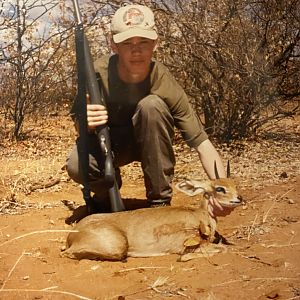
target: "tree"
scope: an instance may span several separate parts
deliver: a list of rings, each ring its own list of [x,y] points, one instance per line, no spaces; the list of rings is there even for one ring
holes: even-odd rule
[[[50,29],[42,25],[43,21],[43,17],[47,14],[51,17],[51,12],[55,8],[64,9],[63,1],[60,3],[52,0],[44,1],[24,1],[18,0],[14,3],[10,3],[8,12],[6,14],[2,11],[1,25],[0,29],[3,37],[1,51],[1,65],[5,64],[6,75],[9,79],[9,85],[7,79],[3,79],[3,73],[1,76],[7,86],[11,87],[1,95],[4,100],[6,115],[13,120],[14,125],[11,136],[17,139],[22,138],[22,128],[26,116],[49,109],[59,97],[63,97],[67,93],[67,89],[61,88],[69,86],[69,79],[72,73],[65,61],[73,56],[66,55],[70,48],[68,40],[71,24],[67,19],[60,18],[60,23],[56,23],[55,27]]]
[[[222,1],[204,0],[143,0],[130,3],[144,3],[152,8],[156,16],[160,41],[156,56],[168,66],[187,92],[196,111],[202,118],[207,131],[221,141],[227,141],[253,136],[266,124],[271,121],[292,116],[299,111],[300,81],[299,73],[300,63],[300,0],[226,0]],[[1,38],[0,67],[4,70],[0,75],[0,85],[13,87],[1,92],[0,104],[5,114],[13,119],[15,124],[13,136],[20,137],[25,116],[35,112],[48,111],[65,97],[72,98],[75,90],[75,70],[72,4],[65,1],[19,0],[9,6],[8,13],[4,15],[0,8],[0,32],[6,38]],[[90,0],[80,2],[87,36],[95,59],[109,51],[109,24],[112,13],[122,5],[122,1]],[[53,12],[51,21],[52,27],[41,34],[38,29],[43,17],[56,9],[60,11],[58,19]]]
[[[254,135],[265,124],[271,120],[289,117],[299,111],[297,101],[300,95],[299,80],[299,24],[300,0],[279,1],[273,0],[252,1],[248,0],[238,0],[214,1],[210,0],[194,1],[176,1],[151,1],[152,5],[156,12],[161,40],[158,55],[172,70],[191,98],[195,108],[199,115],[203,113],[206,130],[222,141],[228,141]]]

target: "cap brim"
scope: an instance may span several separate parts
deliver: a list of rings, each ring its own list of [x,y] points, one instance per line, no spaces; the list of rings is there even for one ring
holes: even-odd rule
[[[119,33],[113,35],[113,41],[116,43],[120,43],[130,38],[135,37],[142,37],[147,38],[152,40],[156,40],[158,37],[157,32],[154,30],[146,30],[138,28],[130,28],[129,30]]]

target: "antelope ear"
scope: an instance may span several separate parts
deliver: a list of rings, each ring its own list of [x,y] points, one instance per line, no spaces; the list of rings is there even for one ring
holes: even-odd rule
[[[185,180],[175,185],[176,189],[184,193],[189,196],[194,196],[198,194],[202,193],[206,190],[204,186],[200,184],[200,182],[193,180]]]

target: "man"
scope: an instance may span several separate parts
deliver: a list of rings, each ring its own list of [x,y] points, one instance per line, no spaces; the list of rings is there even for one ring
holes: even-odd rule
[[[112,147],[115,157],[114,162],[119,185],[121,185],[121,181],[119,167],[135,161],[140,161],[143,172],[147,199],[151,206],[160,206],[169,205],[172,197],[172,180],[174,173],[175,159],[172,144],[174,133],[174,125],[178,128],[187,144],[198,152],[200,160],[209,178],[215,178],[214,163],[216,163],[220,177],[226,177],[220,156],[208,138],[199,119],[190,105],[185,93],[164,65],[151,59],[156,48],[158,36],[156,31],[153,12],[147,7],[138,5],[129,5],[119,8],[113,17],[111,25],[112,36],[111,45],[114,55],[101,58],[94,63],[95,70],[100,76],[106,98],[106,106],[87,104],[88,126],[91,133],[89,137],[90,161],[90,189],[95,193],[94,200],[103,206],[108,202],[108,191],[103,180],[103,160],[96,137],[93,131],[99,125],[108,124],[110,131]],[[70,177],[77,182],[82,183],[82,176],[79,172],[77,150],[76,145],[68,158],[67,169]],[[231,212],[212,199],[209,206],[210,214],[215,215],[225,215]]]

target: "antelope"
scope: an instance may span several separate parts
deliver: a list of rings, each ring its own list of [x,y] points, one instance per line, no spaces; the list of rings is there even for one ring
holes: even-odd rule
[[[95,259],[100,260],[123,261],[128,257],[149,257],[173,254],[179,254],[179,261],[185,261],[199,257],[212,255],[224,250],[224,246],[210,243],[214,240],[216,228],[216,219],[211,217],[207,209],[209,199],[213,197],[225,206],[236,207],[242,203],[233,180],[229,178],[229,165],[227,171],[228,178],[220,178],[216,172],[216,179],[203,184],[196,180],[185,180],[177,184],[176,188],[190,196],[199,196],[199,204],[196,208],[188,207],[175,207],[171,206],[139,209],[131,211],[116,212],[109,214],[96,214],[90,215],[81,220],[67,238],[66,250],[62,254],[63,256],[76,259]]]

